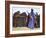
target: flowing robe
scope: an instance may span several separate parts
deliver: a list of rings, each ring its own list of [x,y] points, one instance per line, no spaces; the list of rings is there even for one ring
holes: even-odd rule
[[[35,14],[32,12],[28,15],[31,16],[29,19],[28,27],[32,29],[34,28],[35,20]]]

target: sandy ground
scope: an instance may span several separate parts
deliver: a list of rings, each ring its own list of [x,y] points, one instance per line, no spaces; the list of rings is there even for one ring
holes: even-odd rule
[[[13,30],[14,31],[26,30],[33,30],[31,28],[25,27],[14,27]],[[40,28],[34,28],[35,30]]]

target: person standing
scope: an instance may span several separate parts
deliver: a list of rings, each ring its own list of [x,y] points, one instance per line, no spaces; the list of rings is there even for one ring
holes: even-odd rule
[[[32,8],[30,14],[29,12],[29,17],[31,17],[27,20],[29,20],[28,25],[29,28],[33,29],[35,24],[35,15],[33,11],[33,10]]]

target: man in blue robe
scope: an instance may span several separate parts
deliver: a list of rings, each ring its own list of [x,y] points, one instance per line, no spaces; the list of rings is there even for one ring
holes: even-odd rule
[[[33,9],[31,9],[31,13],[29,15],[30,18],[29,19],[28,27],[32,29],[34,28],[35,22],[35,15],[33,11]]]

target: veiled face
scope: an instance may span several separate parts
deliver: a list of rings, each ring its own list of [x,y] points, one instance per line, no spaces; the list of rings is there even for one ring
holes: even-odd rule
[[[33,12],[33,9],[31,9],[31,12]]]

